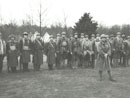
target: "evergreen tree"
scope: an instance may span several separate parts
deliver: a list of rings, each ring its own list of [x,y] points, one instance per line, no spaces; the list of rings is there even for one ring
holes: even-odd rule
[[[97,24],[98,26],[97,22],[93,21],[91,15],[90,17],[90,13],[86,13],[80,18],[82,19],[78,19],[80,20],[76,23],[75,24],[74,28],[74,32],[77,32],[79,36],[82,32],[83,33],[86,34],[90,36],[92,35],[90,34],[96,34]]]

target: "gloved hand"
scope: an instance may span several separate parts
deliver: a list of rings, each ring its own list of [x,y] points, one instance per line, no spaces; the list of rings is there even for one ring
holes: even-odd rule
[[[106,59],[108,55],[108,54],[103,55],[105,56]]]

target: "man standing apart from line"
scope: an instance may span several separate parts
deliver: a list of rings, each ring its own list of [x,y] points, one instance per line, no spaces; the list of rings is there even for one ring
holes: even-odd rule
[[[110,59],[111,51],[111,47],[109,42],[108,42],[105,34],[102,34],[101,36],[101,40],[98,46],[98,51],[97,62],[97,66],[99,70],[100,80],[101,82],[102,80],[102,74],[104,70],[107,70],[109,76],[109,80],[112,81],[116,81],[112,78],[111,71]]]

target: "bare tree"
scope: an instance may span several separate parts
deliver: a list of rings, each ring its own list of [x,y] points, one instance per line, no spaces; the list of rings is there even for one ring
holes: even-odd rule
[[[67,26],[67,20],[68,16],[66,14],[64,10],[63,12],[63,16],[64,14],[63,18],[64,26],[66,33],[68,33]]]
[[[33,5],[32,4],[34,3],[33,0],[30,0],[29,5],[29,9],[30,7],[29,12],[30,13],[26,13],[26,20],[23,21],[26,21],[30,26],[34,25],[34,14],[33,16],[34,12]]]
[[[40,0],[38,12],[39,20],[39,24],[40,30],[39,31],[41,35],[42,31],[42,26],[43,20],[45,23],[45,18],[47,15],[48,11],[48,7],[44,5],[44,9],[43,7],[43,3],[40,1],[42,0]],[[44,3],[46,3],[46,0],[45,1]]]

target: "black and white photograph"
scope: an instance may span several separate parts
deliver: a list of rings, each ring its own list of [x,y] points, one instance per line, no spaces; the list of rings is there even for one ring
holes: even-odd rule
[[[130,11],[130,0],[0,0],[0,98],[130,98]]]

